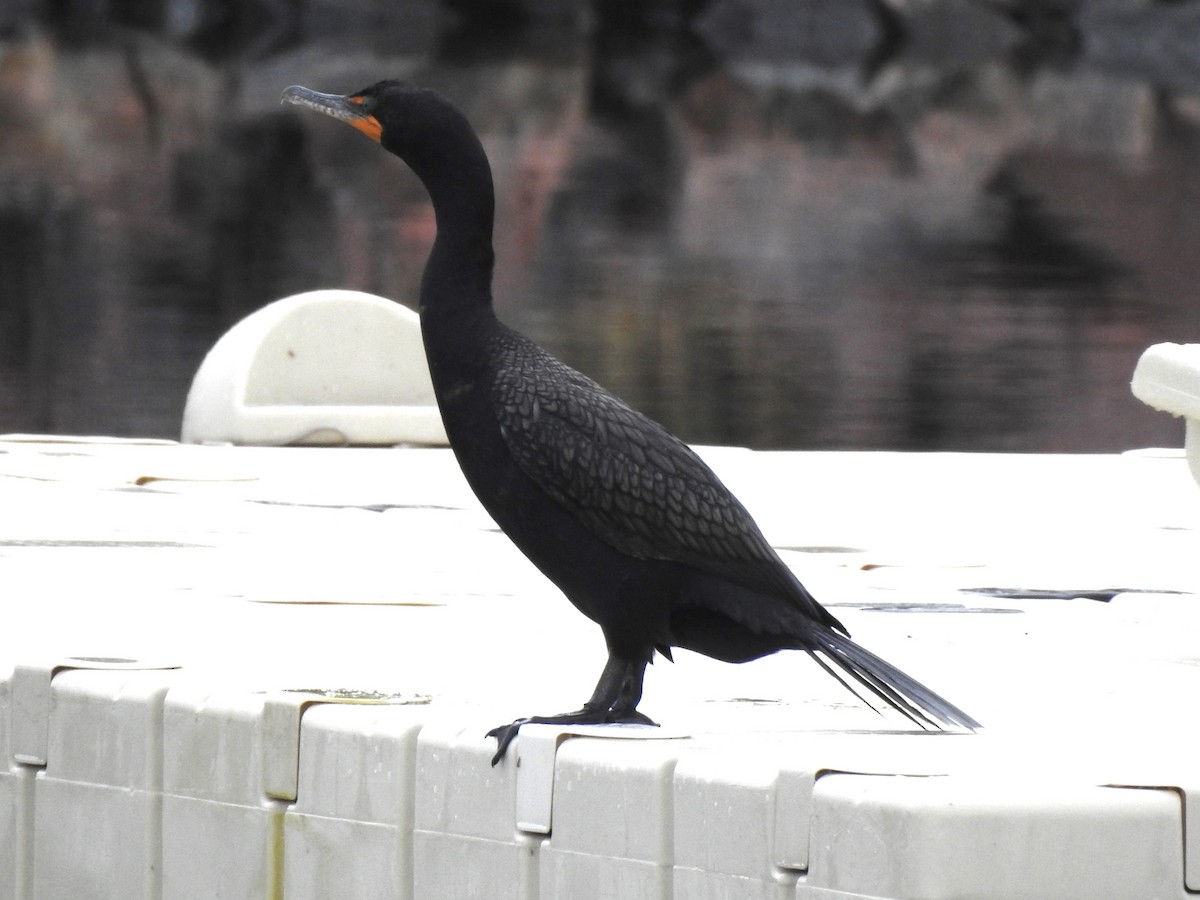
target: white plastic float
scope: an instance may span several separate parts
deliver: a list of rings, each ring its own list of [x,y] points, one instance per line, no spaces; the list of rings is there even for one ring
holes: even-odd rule
[[[662,729],[591,728],[565,737],[549,726],[528,726],[497,768],[486,729],[519,713],[567,708],[591,684],[604,653],[602,637],[517,551],[473,498],[449,449],[244,448],[27,437],[0,443],[0,710],[0,899],[495,900],[733,900],[1195,900],[1200,893],[1200,767],[1197,763],[1200,505],[1177,458],[1158,455],[779,453],[703,448],[705,457],[746,502],[774,544],[865,644],[949,696],[987,726],[978,735],[919,733],[898,716],[877,716],[797,652],[734,667],[681,651],[649,672],[645,707]],[[1066,598],[1103,587],[1109,600]],[[1026,588],[1051,588],[1060,598],[1021,595]]]
[[[1135,369],[1131,386],[1133,394],[1140,400],[1155,409],[1183,417],[1186,423],[1185,446],[1189,467],[1194,478],[1200,484],[1200,344],[1187,344],[1161,343],[1150,347],[1142,355]]]
[[[382,297],[351,290],[317,290],[276,301],[245,318],[220,338],[201,364],[189,391],[182,422],[182,440],[186,443],[257,445],[445,445],[447,441],[435,400],[416,313]]]

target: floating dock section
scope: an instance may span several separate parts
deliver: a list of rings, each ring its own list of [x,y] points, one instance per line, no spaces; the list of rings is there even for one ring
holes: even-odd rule
[[[649,670],[642,708],[661,728],[527,729],[495,768],[487,728],[519,716],[575,708],[589,693],[605,658],[602,637],[508,542],[473,499],[448,450],[213,447],[9,436],[0,446],[0,900],[398,898],[765,898],[795,900],[858,898],[1189,898],[1200,894],[1200,495],[1180,452],[1066,456],[700,451],[755,515],[786,561],[865,645],[930,685],[985,724],[978,734],[923,733],[893,713],[869,710],[798,652],[733,667],[683,652]]]

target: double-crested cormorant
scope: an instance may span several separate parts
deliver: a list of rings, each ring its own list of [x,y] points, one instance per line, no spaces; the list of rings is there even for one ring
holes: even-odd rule
[[[465,117],[439,93],[395,81],[385,81],[347,96],[321,94],[299,86],[288,87],[282,98],[346,121],[403,160],[423,182],[433,202],[437,231],[420,289],[420,319],[433,385],[450,443],[469,485],[505,533],[603,631],[609,656],[593,695],[578,712],[521,719],[491,730],[499,745],[492,764],[498,763],[523,723],[651,723],[638,709],[645,668],[656,650],[670,660],[672,647],[683,647],[727,662],[744,662],[784,649],[804,650],[855,694],[864,689],[923,727],[978,727],[970,716],[850,639],[844,626],[816,601],[774,551],[744,507],[690,448],[659,425],[497,320],[492,303],[494,189],[485,150]]]

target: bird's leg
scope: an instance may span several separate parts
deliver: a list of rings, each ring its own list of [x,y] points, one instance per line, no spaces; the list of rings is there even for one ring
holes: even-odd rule
[[[599,712],[607,712],[621,698],[622,694],[628,691],[628,683],[635,675],[636,665],[610,652],[608,659],[591,697],[584,705],[583,710],[591,710]],[[640,699],[641,685],[641,677],[636,677],[638,699]]]
[[[646,661],[632,661],[618,657],[611,652],[592,696],[581,709],[572,712],[549,716],[534,716],[525,718],[491,729],[486,736],[496,738],[499,744],[491,762],[494,767],[502,758],[523,724],[560,724],[564,725],[630,723],[656,725],[653,721],[636,709],[641,697],[643,679]]]
[[[641,699],[646,661],[625,664],[615,699],[609,701],[609,722],[636,723],[652,725],[657,724],[636,709]],[[597,693],[601,690],[598,684]]]

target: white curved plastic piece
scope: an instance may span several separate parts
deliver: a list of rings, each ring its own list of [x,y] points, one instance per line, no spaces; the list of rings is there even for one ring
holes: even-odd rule
[[[1162,343],[1151,346],[1143,353],[1134,372],[1131,388],[1136,397],[1153,408],[1187,418],[1200,419],[1200,344],[1186,344]]]
[[[1185,446],[1189,467],[1194,478],[1200,484],[1200,344],[1186,344],[1162,343],[1149,347],[1142,355],[1134,371],[1131,386],[1133,394],[1140,400],[1153,408],[1186,418]]]
[[[229,443],[243,445],[379,445],[414,444],[446,445],[447,441],[433,392],[416,314],[402,305],[374,295],[350,290],[319,290],[281,299],[249,315],[221,337],[207,355],[193,379],[183,415],[182,440],[186,443]]]

